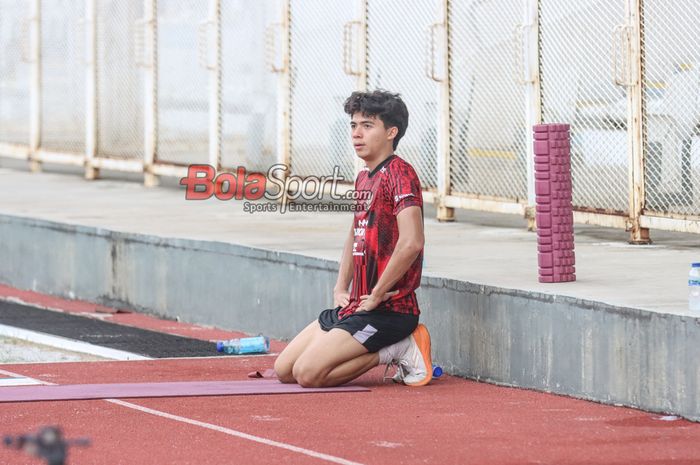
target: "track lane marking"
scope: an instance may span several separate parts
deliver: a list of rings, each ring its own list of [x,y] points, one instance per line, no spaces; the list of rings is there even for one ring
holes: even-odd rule
[[[254,435],[217,425],[177,415],[172,414],[118,399],[101,399],[107,402],[144,413],[215,431],[232,436],[269,446],[274,447],[312,457],[332,463],[336,463],[342,465],[365,465],[361,463],[304,448]],[[55,383],[49,382],[34,378],[30,378],[20,374],[0,369],[0,373],[9,376],[21,377],[29,379],[45,385],[58,385]]]

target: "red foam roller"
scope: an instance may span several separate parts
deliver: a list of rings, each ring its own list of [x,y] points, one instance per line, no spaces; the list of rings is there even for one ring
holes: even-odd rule
[[[536,214],[536,224],[538,228],[548,228],[550,227],[552,222],[551,220],[551,216],[548,214],[538,214],[540,213]]]
[[[549,195],[550,193],[550,183],[547,181],[536,181],[535,184],[535,191],[536,195]]]
[[[534,125],[533,130],[534,134],[533,149],[535,160],[535,189],[538,256],[538,266],[541,282],[567,282],[575,279],[572,197],[570,146],[570,128],[567,123]]]
[[[534,143],[534,153],[537,155],[545,155],[549,154],[549,143],[547,140],[541,141],[543,140],[535,140]]]
[[[538,255],[538,266],[548,268],[553,266],[553,258],[551,253],[544,253]]]

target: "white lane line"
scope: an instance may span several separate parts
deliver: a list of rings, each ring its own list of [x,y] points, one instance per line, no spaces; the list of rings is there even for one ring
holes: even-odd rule
[[[24,377],[12,377],[10,378],[4,378],[0,379],[0,387],[15,386],[22,386],[44,384],[36,380],[30,378]]]
[[[104,347],[63,337],[48,334],[0,324],[0,336],[4,336],[14,338],[45,345],[65,350],[93,355],[116,360],[151,360],[151,358],[128,352]]]
[[[224,359],[240,361],[245,360],[253,354],[248,354],[246,355],[207,356],[169,357],[165,357],[154,359],[150,358],[146,358],[139,360],[127,360],[131,362],[150,361],[154,360],[163,361],[171,361],[188,360],[205,361],[213,359]],[[21,365],[44,364],[49,363],[53,364],[74,363],[103,363],[113,361],[109,359],[105,360],[98,359],[96,360],[69,360],[39,361],[22,361],[2,362],[1,365]],[[267,356],[276,356],[280,353],[272,353],[263,355]],[[257,357],[264,356],[262,355],[254,355]]]
[[[223,433],[232,436],[270,446],[279,448],[312,457],[329,462],[344,465],[364,465],[361,463],[352,461],[338,457],[285,443],[253,435],[228,428],[164,412],[128,402],[117,399],[103,399],[104,401],[149,414],[164,418]],[[4,374],[9,376],[22,377],[23,375],[0,369],[0,374]],[[26,377],[25,378],[36,381],[38,384],[51,385],[57,384],[40,380]]]
[[[242,432],[228,428],[168,413],[116,399],[108,399],[105,401],[137,410],[145,413],[200,427],[266,445],[298,453],[330,462],[345,465],[362,465],[362,464],[338,457],[295,446]]]
[[[27,377],[23,375],[2,369],[0,369],[0,374],[1,374],[13,377],[19,377],[24,378],[28,380],[34,381],[36,384],[47,385],[57,385],[54,383],[48,382],[33,378]]]

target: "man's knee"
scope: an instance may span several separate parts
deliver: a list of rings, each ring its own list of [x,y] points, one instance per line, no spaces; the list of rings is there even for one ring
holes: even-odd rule
[[[307,363],[302,356],[294,365],[292,371],[292,376],[300,386],[309,388],[316,387],[324,387],[325,377],[320,369],[312,363]]]
[[[281,354],[274,362],[274,369],[280,382],[285,383],[295,383],[296,381],[293,375],[293,363],[289,361]]]

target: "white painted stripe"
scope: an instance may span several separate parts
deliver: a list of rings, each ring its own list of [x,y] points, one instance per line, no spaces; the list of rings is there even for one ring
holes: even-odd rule
[[[4,362],[0,363],[0,364],[4,366],[21,365],[33,365],[48,364],[55,365],[53,364],[80,363],[100,363],[109,362],[113,360],[99,358],[94,360],[54,360],[46,361],[48,360],[32,361],[18,361]]]
[[[23,375],[5,370],[1,369],[0,370],[0,374],[13,377],[22,377],[28,380],[32,380],[33,381],[37,384],[48,385],[55,385],[55,383],[46,382],[41,380],[36,379],[34,378],[26,377]]]
[[[326,454],[284,443],[257,436],[220,426],[156,410],[121,400],[113,399],[109,399],[106,401],[119,405],[160,417],[169,419],[215,431],[262,444],[287,450],[334,463],[345,465],[362,465],[362,464],[338,457]]]
[[[116,360],[151,360],[151,358],[128,352],[99,346],[81,341],[77,341],[67,338],[0,324],[0,336],[4,336],[23,340],[56,348],[103,357]]]
[[[271,353],[269,354],[250,354],[243,356],[234,356],[229,355],[219,356],[209,356],[203,357],[199,356],[181,357],[167,357],[157,358],[158,361],[177,360],[192,360],[203,361],[213,359],[227,359],[231,360],[233,356],[238,361],[245,360],[251,356],[259,357],[268,356],[276,356],[280,353]],[[3,362],[1,364],[6,366],[17,365],[21,365],[44,364],[49,363],[53,364],[76,363],[76,360],[54,360],[49,362],[50,361],[43,361],[25,361]],[[102,363],[110,360],[102,360],[99,359],[95,360],[80,360],[79,363]],[[145,358],[142,360],[129,360],[130,362],[147,361],[155,360],[150,358]]]
[[[277,441],[272,440],[216,425],[164,412],[128,402],[117,399],[103,399],[107,402],[143,412],[148,414],[200,427],[273,447],[275,447],[305,455],[329,462],[344,465],[363,465],[363,464],[327,454],[322,453]],[[23,375],[0,369],[0,374],[19,377]],[[57,384],[39,380],[35,380],[38,384],[53,385]]]
[[[15,386],[21,386],[43,384],[39,381],[35,380],[31,378],[23,377],[15,377],[13,378],[6,378],[0,379],[0,387]]]

